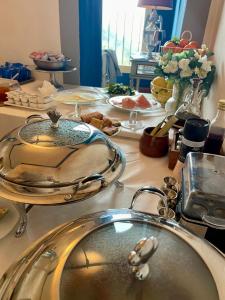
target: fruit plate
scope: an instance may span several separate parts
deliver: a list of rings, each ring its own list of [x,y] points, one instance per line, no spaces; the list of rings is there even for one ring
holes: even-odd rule
[[[71,105],[79,104],[83,105],[87,104],[91,104],[97,102],[97,101],[106,100],[108,97],[104,94],[99,91],[100,90],[96,88],[84,87],[80,87],[72,89],[58,92],[53,96],[51,98],[56,101],[59,102],[66,104],[73,104]]]
[[[161,105],[159,102],[155,101],[152,95],[150,94],[143,93],[143,94],[148,101],[149,101],[152,106],[149,108],[143,109],[145,108],[136,107],[132,109],[122,107],[122,103],[118,103],[124,98],[128,96],[116,96],[109,99],[108,98],[108,103],[114,107],[123,111],[129,112],[134,111],[144,114],[152,114],[157,112],[158,113],[164,111],[161,107]],[[128,97],[134,100],[138,97],[136,96],[130,96]]]

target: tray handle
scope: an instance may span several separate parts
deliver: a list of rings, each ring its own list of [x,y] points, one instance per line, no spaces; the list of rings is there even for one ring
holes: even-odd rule
[[[158,189],[154,187],[149,186],[145,186],[137,190],[132,199],[129,209],[133,209],[135,203],[138,197],[145,192],[152,194],[154,194],[160,197],[160,198],[163,202],[165,207],[168,209],[167,199],[165,193],[159,189]]]
[[[225,221],[224,219],[211,216],[207,215],[203,215],[202,220],[207,224],[212,227],[216,228],[217,229],[225,229]]]
[[[44,120],[45,118],[38,114],[34,114],[29,116],[26,118],[25,124],[28,124],[32,122],[32,120],[39,119],[40,120]]]

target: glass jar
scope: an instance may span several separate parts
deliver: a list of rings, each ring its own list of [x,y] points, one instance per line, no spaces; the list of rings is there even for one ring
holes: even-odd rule
[[[217,112],[216,117],[212,120],[208,137],[205,144],[204,151],[204,152],[209,153],[216,154],[220,154],[224,139],[225,133],[225,100],[219,100],[218,104],[218,108]]]
[[[6,79],[4,78],[0,78],[0,103],[3,102],[7,101],[7,92],[11,91],[12,90],[20,89],[20,86],[17,80]]]

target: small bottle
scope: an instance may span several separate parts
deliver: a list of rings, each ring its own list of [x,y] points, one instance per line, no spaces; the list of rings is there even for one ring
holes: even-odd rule
[[[191,152],[202,152],[209,130],[209,124],[206,120],[198,118],[189,118],[185,123],[180,150],[180,152],[177,163],[173,171],[173,177],[176,178],[179,183],[181,182],[181,171],[184,165],[185,160],[188,153]]]
[[[218,108],[216,117],[212,120],[210,128],[208,137],[205,144],[204,151],[204,152],[214,154],[220,154],[225,134],[225,100],[219,100],[218,104]]]

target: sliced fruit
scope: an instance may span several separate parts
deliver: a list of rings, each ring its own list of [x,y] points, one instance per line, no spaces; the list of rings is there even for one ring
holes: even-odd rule
[[[185,46],[184,49],[198,49],[199,47],[198,43],[195,41],[190,41],[192,42],[188,43],[189,44]]]
[[[179,43],[179,47],[183,48],[190,43],[189,42],[189,41],[185,39],[181,39]]]
[[[143,109],[144,109],[148,108],[152,106],[150,102],[148,101],[144,95],[139,95],[136,100],[136,102],[137,106]]]
[[[130,97],[126,97],[122,99],[122,107],[128,109],[132,109],[136,106],[136,102],[132,99]]]
[[[176,44],[171,41],[167,41],[164,45],[164,47],[176,47]]]

